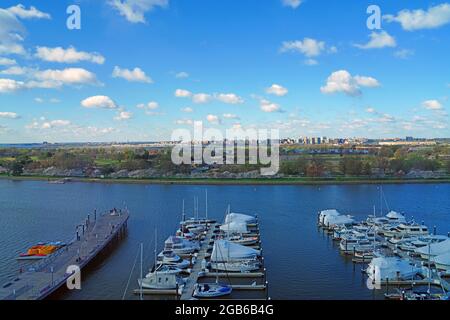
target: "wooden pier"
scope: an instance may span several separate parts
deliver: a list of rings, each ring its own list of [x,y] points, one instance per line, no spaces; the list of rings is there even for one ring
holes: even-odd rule
[[[208,244],[210,243],[213,237],[215,231],[220,224],[209,224],[207,232],[205,237],[202,242],[201,247],[198,253],[196,261],[192,268],[191,274],[186,280],[185,286],[182,294],[181,295],[181,300],[188,300],[192,299],[194,290],[195,289],[195,285],[198,281],[201,270],[202,260],[207,258],[206,257],[209,246]]]
[[[89,215],[83,223],[77,226],[76,236],[73,241],[56,253],[32,265],[26,270],[10,281],[4,284],[0,288],[0,300],[35,300],[44,299],[61,287],[66,284],[67,279],[73,274],[66,273],[69,266],[78,266],[81,270],[105,248],[112,240],[117,239],[125,232],[129,215],[128,211],[116,210],[112,210],[103,214],[99,215],[95,212],[93,216]]]

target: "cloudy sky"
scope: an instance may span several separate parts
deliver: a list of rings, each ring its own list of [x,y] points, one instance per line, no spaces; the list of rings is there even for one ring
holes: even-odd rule
[[[145,141],[169,139],[174,128],[191,128],[193,120],[201,120],[208,126],[223,129],[234,127],[251,128],[278,128],[282,137],[316,136],[341,137],[450,137],[449,119],[450,69],[450,2],[407,1],[251,0],[122,0],[22,1],[1,0],[0,8],[0,143],[91,141]],[[378,4],[383,18],[380,30],[368,30],[366,8],[371,4]],[[66,25],[67,7],[76,3],[81,9],[81,30],[69,30]]]

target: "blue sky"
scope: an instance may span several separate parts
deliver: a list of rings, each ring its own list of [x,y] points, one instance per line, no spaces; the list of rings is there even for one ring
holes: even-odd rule
[[[448,97],[450,89],[450,3],[418,1],[376,1],[268,0],[264,1],[182,0],[15,1],[3,0],[0,6],[0,84],[0,143],[91,141],[144,141],[169,139],[175,128],[190,128],[193,120],[201,120],[208,126],[223,129],[234,127],[251,128],[277,128],[284,137],[316,136],[341,137],[449,137]],[[379,5],[383,16],[381,30],[369,30],[366,25],[367,7],[372,4]],[[69,30],[66,26],[66,7],[75,3],[81,8],[81,30]]]

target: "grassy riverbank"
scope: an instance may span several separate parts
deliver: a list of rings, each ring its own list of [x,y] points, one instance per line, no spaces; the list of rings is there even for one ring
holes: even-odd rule
[[[266,178],[244,179],[235,179],[213,178],[208,179],[202,178],[161,178],[141,179],[123,178],[117,179],[105,178],[101,179],[91,178],[80,178],[69,178],[70,181],[81,182],[101,183],[122,184],[172,184],[195,185],[311,185],[344,184],[395,184],[440,183],[450,183],[450,178],[420,179],[403,179],[395,178],[373,179],[354,177],[322,178]],[[62,179],[62,177],[32,176],[16,176],[0,175],[0,179],[18,180],[55,181]]]

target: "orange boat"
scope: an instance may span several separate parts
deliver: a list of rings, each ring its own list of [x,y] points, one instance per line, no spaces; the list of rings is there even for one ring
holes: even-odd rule
[[[33,246],[28,249],[26,253],[24,253],[20,254],[18,259],[20,260],[35,259],[41,259],[46,257],[54,253],[66,245],[60,242],[56,242],[54,243],[41,243]]]

